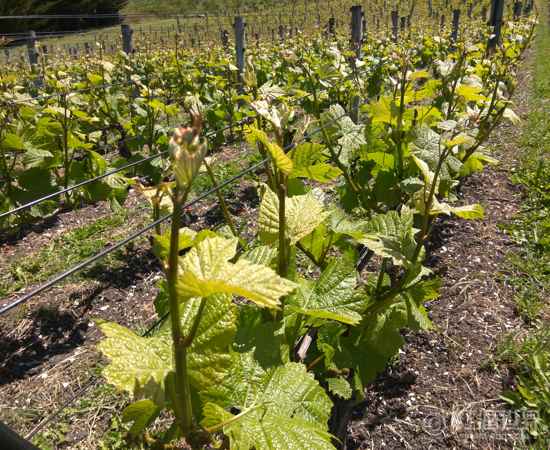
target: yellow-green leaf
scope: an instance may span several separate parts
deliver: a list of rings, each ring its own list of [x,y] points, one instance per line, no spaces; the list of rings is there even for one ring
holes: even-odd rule
[[[257,142],[261,142],[269,153],[274,163],[278,169],[287,175],[291,173],[293,168],[292,160],[289,157],[277,143],[271,141],[265,132],[254,127],[246,127],[245,132],[249,143],[253,144]]]
[[[279,276],[269,267],[252,263],[245,259],[240,259],[235,264],[228,261],[236,255],[237,239],[227,239],[219,237],[213,237],[204,240],[190,250],[188,254],[180,259],[178,280],[177,284],[178,294],[183,297],[206,297],[218,293],[222,293],[242,296],[256,303],[260,306],[274,308],[278,307],[280,298],[290,293],[295,287],[294,283]]]
[[[313,192],[308,192],[307,194],[294,196],[286,199],[285,202],[286,237],[294,244],[304,237],[310,234],[329,214],[324,208],[322,204],[315,196]],[[259,221],[259,228],[262,239],[267,243],[275,242],[277,238],[279,229],[279,201],[278,197],[266,184],[262,185],[263,194],[260,206]]]
[[[473,204],[457,207],[452,207],[451,210],[452,213],[461,218],[468,219],[482,219],[484,216],[484,208],[479,204]]]
[[[462,84],[456,88],[456,93],[467,101],[478,101],[486,99],[486,97],[480,94],[482,88],[478,86]]]
[[[98,345],[99,350],[111,361],[102,372],[107,381],[119,389],[132,394],[147,385],[155,384],[162,389],[166,375],[173,370],[173,356],[170,321],[166,321],[158,334],[152,337],[142,337],[123,326],[113,323],[100,323],[99,327],[106,337]],[[229,348],[234,339],[236,328],[236,308],[229,296],[217,295],[209,298],[203,310],[197,331],[188,353],[188,368],[191,385],[198,391],[208,388],[222,381],[231,364]],[[190,332],[201,304],[201,298],[191,298],[180,305],[181,328],[185,336]]]

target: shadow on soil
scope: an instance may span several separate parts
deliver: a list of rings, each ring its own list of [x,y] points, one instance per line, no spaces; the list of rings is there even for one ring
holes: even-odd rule
[[[40,370],[43,363],[47,361],[52,365],[63,359],[64,355],[83,343],[88,326],[88,321],[67,310],[62,311],[52,306],[44,306],[33,312],[16,328],[0,331],[0,386],[7,384],[19,379],[36,374]]]

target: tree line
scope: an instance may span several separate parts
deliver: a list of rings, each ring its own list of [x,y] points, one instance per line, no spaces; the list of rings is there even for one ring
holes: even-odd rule
[[[128,4],[128,0],[11,0],[0,0],[0,15],[5,16],[25,15],[80,14],[96,14],[117,13]],[[107,19],[32,19],[28,20],[16,19],[5,19],[0,21],[0,34],[24,32],[29,30],[42,31],[60,31],[84,29],[113,25],[119,22],[119,18],[111,18]]]

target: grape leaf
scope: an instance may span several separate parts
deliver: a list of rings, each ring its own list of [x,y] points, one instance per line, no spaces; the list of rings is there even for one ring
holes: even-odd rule
[[[327,378],[328,389],[331,393],[340,397],[344,399],[350,399],[352,395],[352,389],[348,381],[343,378],[339,377],[337,378]]]
[[[392,258],[394,264],[406,266],[411,259],[415,251],[416,245],[414,236],[417,231],[413,226],[413,214],[411,210],[404,207],[400,215],[397,211],[391,211],[385,214],[375,214],[371,220],[367,224],[367,232],[358,241],[367,247],[379,256],[384,257]]]
[[[333,180],[341,174],[341,170],[327,163],[328,157],[323,154],[324,146],[318,143],[305,142],[299,145],[292,150],[289,154],[293,162],[293,170],[291,174],[292,177],[299,177],[308,178],[320,182],[327,182]]]
[[[347,257],[332,260],[327,266],[315,284],[303,282],[296,293],[289,298],[287,303],[290,309],[305,315],[318,318],[333,320],[352,325],[359,323],[361,319],[360,311],[364,308],[365,301],[355,291],[357,280],[356,270],[353,260]]]
[[[287,175],[291,173],[293,169],[293,162],[280,146],[274,142],[272,142],[264,131],[253,127],[247,127],[245,131],[248,143],[254,144],[259,140],[264,146],[264,147],[269,153],[273,161],[277,168]]]
[[[220,237],[212,237],[204,240],[191,249],[184,257],[180,258],[177,285],[178,294],[183,298],[188,297],[206,297],[218,293],[224,293],[242,296],[263,307],[276,308],[279,304],[279,298],[288,294],[296,287],[294,283],[279,276],[271,268],[252,263],[245,259],[240,259],[235,264],[228,261],[236,255],[237,239],[227,239]]]
[[[237,409],[241,412],[235,415],[211,403],[207,403],[203,411],[204,418],[201,424],[208,428],[219,426],[230,439],[230,448],[242,450],[257,449],[286,449],[290,450],[315,449],[334,449],[331,443],[331,436],[327,431],[327,423],[332,405],[329,398],[311,374],[308,373],[303,365],[295,363],[288,363],[283,366],[268,370],[261,378],[256,378],[253,382],[246,380],[251,387],[246,392],[240,391],[238,398],[234,398],[229,406]]]
[[[292,245],[304,237],[310,234],[319,224],[323,222],[328,215],[322,204],[315,196],[314,192],[311,191],[304,195],[297,195],[286,199],[285,220],[286,218],[286,235]],[[262,185],[263,194],[260,206],[259,219],[259,227],[261,239],[267,243],[277,242],[279,227],[279,200],[277,196],[266,184]]]
[[[98,348],[110,361],[103,373],[107,381],[119,389],[132,394],[151,381],[162,387],[166,376],[173,368],[173,354],[169,320],[163,326],[158,334],[152,337],[142,337],[125,327],[114,323],[105,322],[98,324],[106,338],[99,343]],[[235,307],[228,296],[218,295],[209,298],[205,305],[195,338],[189,349],[188,358],[188,366],[191,385],[199,391],[219,382],[224,378],[231,362],[228,351],[236,330],[236,314]],[[181,311],[181,324],[184,334],[189,332],[202,299],[193,298],[180,305]]]

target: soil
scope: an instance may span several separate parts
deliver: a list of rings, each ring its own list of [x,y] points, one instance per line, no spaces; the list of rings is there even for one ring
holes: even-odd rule
[[[347,448],[430,449],[489,449],[512,448],[517,436],[514,429],[490,433],[478,425],[495,411],[506,411],[498,395],[511,383],[508,374],[490,369],[487,362],[503,334],[523,327],[516,313],[512,289],[501,274],[506,270],[506,255],[513,245],[498,225],[510,220],[517,211],[522,200],[522,192],[509,181],[509,169],[514,166],[518,140],[516,128],[503,124],[496,130],[492,144],[502,163],[467,178],[460,187],[460,199],[465,204],[480,202],[485,207],[485,218],[476,222],[450,218],[436,222],[428,249],[428,265],[444,279],[440,298],[427,306],[436,328],[430,332],[405,333],[406,344],[395,363],[368,388],[365,405],[356,410],[348,428]],[[141,332],[156,319],[153,304],[162,270],[147,246],[129,246],[123,251],[124,265],[115,269],[100,265],[89,281],[65,284],[40,294],[27,305],[0,320],[0,420],[25,436],[50,413],[93,385],[94,369],[101,360],[94,348],[100,334],[92,319],[112,320]],[[108,214],[107,206],[99,204],[60,214],[42,224],[28,227],[17,238],[0,242],[0,260],[7,261],[15,255],[41,247],[56,235]],[[101,410],[90,420],[75,419],[60,448],[95,448],[88,437],[105,429],[114,410]],[[243,179],[228,206],[245,226],[255,213],[258,199],[250,182]],[[212,198],[189,209],[186,216],[187,224],[195,229],[220,223],[221,212]],[[522,116],[527,111],[526,92],[517,92],[515,112]],[[524,71],[518,85],[528,85],[530,74]],[[226,160],[236,158],[238,154],[227,151]]]

